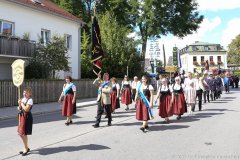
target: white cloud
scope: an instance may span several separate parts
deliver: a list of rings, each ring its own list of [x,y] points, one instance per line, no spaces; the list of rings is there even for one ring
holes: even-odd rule
[[[240,1],[238,0],[197,0],[197,1],[199,5],[199,10],[203,11],[208,10],[214,11],[223,10],[233,9],[240,8]]]
[[[240,18],[235,18],[231,20],[228,23],[227,27],[223,32],[221,40],[221,44],[223,45],[226,50],[228,45],[229,44],[230,44],[232,40],[232,39],[236,38],[237,35],[240,34],[240,29],[239,31],[240,25]]]
[[[168,38],[170,37],[164,37],[162,38],[162,42],[163,42],[165,46],[166,55],[168,58],[171,54],[172,56],[172,49],[175,45],[180,49],[184,48],[187,45],[193,44],[196,41],[202,41],[203,38],[217,27],[222,23],[220,22],[222,22],[220,17],[213,17],[215,18],[211,19],[204,18],[203,22],[200,25],[199,29],[194,33],[183,38],[184,39],[179,39],[178,37],[174,37]],[[209,41],[211,42],[209,43],[215,43],[213,42]]]

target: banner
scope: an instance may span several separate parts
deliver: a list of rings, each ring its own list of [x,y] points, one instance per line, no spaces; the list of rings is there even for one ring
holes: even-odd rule
[[[92,28],[92,58],[91,62],[93,63],[93,71],[97,76],[100,72],[101,73],[102,66],[103,50],[101,44],[101,37],[100,30],[96,16],[93,17]]]

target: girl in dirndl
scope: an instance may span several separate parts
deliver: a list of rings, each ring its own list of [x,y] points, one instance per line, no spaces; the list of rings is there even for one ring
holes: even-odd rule
[[[71,76],[67,76],[65,77],[66,83],[63,87],[63,91],[62,91],[58,101],[61,102],[62,97],[64,96],[63,104],[62,109],[62,116],[68,117],[65,123],[66,126],[73,123],[72,119],[72,115],[75,114],[76,114],[76,87],[72,82],[72,78]]]
[[[166,78],[163,78],[162,80],[162,84],[158,91],[157,95],[157,99],[160,98],[159,103],[160,104],[159,107],[159,115],[160,117],[165,119],[165,123],[169,123],[170,122],[169,117],[171,117],[173,114],[173,109],[171,99],[171,94],[170,89],[167,83]]]
[[[150,85],[148,79],[146,75],[142,76],[142,81],[137,88],[136,95],[135,94],[136,108],[136,119],[142,121],[143,121],[142,127],[139,129],[142,130],[144,133],[148,128],[148,120],[150,120],[150,113],[153,106],[154,89],[152,85]],[[146,99],[148,102],[148,104],[146,104]],[[144,101],[145,98],[145,103]],[[150,106],[147,106],[148,105]]]
[[[23,155],[21,156],[26,156],[30,150],[28,144],[28,136],[26,135],[31,135],[32,133],[33,118],[32,115],[31,111],[33,103],[33,101],[31,97],[32,96],[32,92],[31,88],[25,88],[24,91],[24,98],[18,101],[19,106],[18,107],[19,112],[18,115],[18,121],[19,119],[18,126],[18,133],[22,140],[24,145],[24,147],[23,151],[20,151],[19,154]]]
[[[111,80],[112,85],[111,100],[111,112],[114,113],[115,113],[115,109],[121,108],[120,107],[119,97],[120,91],[120,87],[118,83],[117,84],[117,79],[114,77],[112,77]]]
[[[184,94],[183,85],[181,83],[181,79],[178,75],[176,78],[175,76],[175,82],[172,86],[171,90],[172,94],[172,100],[173,114],[176,115],[177,115],[177,120],[180,120],[181,119],[181,115],[182,115],[187,111],[185,110],[186,104]]]
[[[125,75],[124,78],[123,82],[122,80],[121,95],[121,103],[125,104],[126,106],[125,110],[128,111],[126,110],[130,110],[129,109],[128,105],[132,103],[131,92],[131,84],[127,75]]]
[[[185,97],[187,105],[188,114],[190,115],[192,114],[192,110],[196,103],[196,89],[194,87],[194,83],[193,81],[189,81],[188,85],[186,85],[185,92]]]

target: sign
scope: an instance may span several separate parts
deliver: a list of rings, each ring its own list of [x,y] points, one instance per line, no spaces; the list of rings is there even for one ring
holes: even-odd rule
[[[11,66],[12,68],[12,76],[13,82],[16,87],[18,87],[23,83],[24,79],[24,67],[25,61],[20,59],[18,59],[14,61]]]
[[[176,72],[177,68],[174,66],[165,66],[165,71],[168,72]]]

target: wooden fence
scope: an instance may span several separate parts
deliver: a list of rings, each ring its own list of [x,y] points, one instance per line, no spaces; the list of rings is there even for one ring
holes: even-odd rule
[[[63,80],[26,80],[21,87],[21,95],[22,93],[22,89],[28,86],[32,88],[33,93],[33,97],[34,103],[39,103],[56,102],[58,99],[62,90],[63,84],[66,82]],[[17,87],[15,87],[12,81],[0,81],[0,107],[12,106],[16,106],[17,104],[18,96],[18,92]],[[80,99],[97,97],[97,88],[96,86],[92,84],[93,80],[74,80],[74,84],[76,85],[77,89],[77,99]]]

